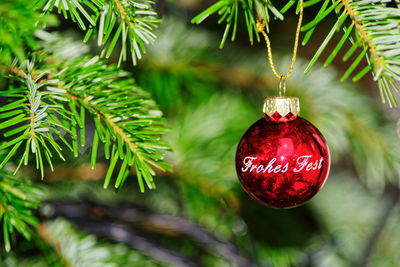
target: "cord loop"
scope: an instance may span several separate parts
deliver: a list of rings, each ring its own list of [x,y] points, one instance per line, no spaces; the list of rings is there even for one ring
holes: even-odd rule
[[[282,87],[283,89],[283,96],[285,96],[286,92],[286,78],[283,78],[285,77],[281,75],[280,77],[279,88],[279,96],[282,96]]]
[[[281,92],[282,84],[283,84],[284,93],[285,95],[286,88],[285,81],[291,74],[292,73],[296,58],[301,27],[303,16],[303,0],[299,0],[300,2],[300,7],[299,18],[296,31],[293,53],[292,59],[290,67],[288,71],[285,75],[280,75],[278,74],[274,65],[271,48],[271,44],[268,36],[264,30],[265,26],[266,26],[266,22],[260,18],[257,18],[257,31],[263,34],[267,46],[268,56],[268,60],[271,67],[272,71],[277,78],[281,80],[280,81],[279,92],[281,96]]]

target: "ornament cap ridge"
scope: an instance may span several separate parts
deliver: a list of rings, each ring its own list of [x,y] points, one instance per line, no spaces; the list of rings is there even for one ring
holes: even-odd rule
[[[278,114],[284,117],[291,112],[294,116],[298,116],[300,112],[299,98],[295,97],[281,96],[270,96],[265,98],[264,103],[263,111],[266,115],[271,116],[275,113],[278,112]]]

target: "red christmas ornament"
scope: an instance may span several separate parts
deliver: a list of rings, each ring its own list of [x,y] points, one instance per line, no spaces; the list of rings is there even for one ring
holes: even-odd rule
[[[299,98],[287,97],[270,97],[265,99],[264,108],[264,117],[260,119],[249,128],[242,138],[238,146],[236,156],[236,168],[239,179],[244,189],[255,199],[268,206],[279,208],[291,208],[302,204],[312,198],[323,186],[328,176],[330,165],[329,149],[321,133],[309,122],[299,117]]]

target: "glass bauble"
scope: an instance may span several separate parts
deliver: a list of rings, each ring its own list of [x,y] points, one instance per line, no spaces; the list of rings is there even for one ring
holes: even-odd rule
[[[266,114],[249,128],[242,138],[238,146],[236,156],[236,168],[239,179],[244,189],[255,199],[268,206],[279,208],[290,208],[303,204],[314,196],[323,186],[328,176],[330,165],[329,149],[324,138],[317,128],[306,120],[297,116],[296,112],[289,111],[283,114],[277,110],[271,115]]]

